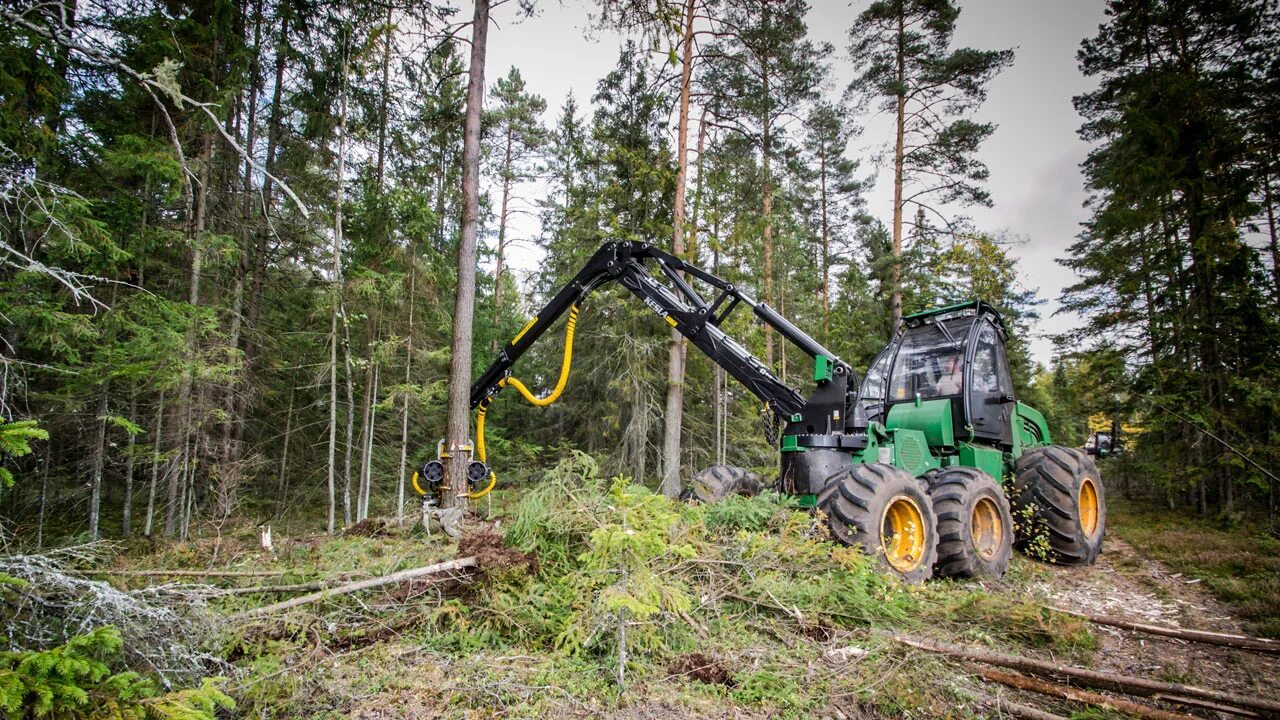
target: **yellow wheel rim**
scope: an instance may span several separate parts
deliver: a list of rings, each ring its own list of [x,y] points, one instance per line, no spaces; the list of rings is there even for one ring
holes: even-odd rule
[[[973,511],[971,521],[971,532],[973,545],[978,554],[985,559],[991,559],[997,554],[1001,546],[1005,531],[997,505],[993,500],[987,497],[982,497],[976,504]]]
[[[881,524],[882,550],[887,561],[893,569],[900,573],[908,573],[920,566],[924,559],[926,547],[926,533],[923,515],[917,503],[910,497],[900,495],[894,497],[888,504],[882,517]]]
[[[1078,495],[1078,501],[1079,517],[1082,530],[1087,537],[1093,538],[1099,529],[1099,504],[1097,488],[1092,478],[1087,477],[1082,480]]]

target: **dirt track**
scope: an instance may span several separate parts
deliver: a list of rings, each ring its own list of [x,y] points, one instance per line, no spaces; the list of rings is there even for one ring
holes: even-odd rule
[[[1095,566],[1079,568],[1055,567],[1047,580],[1030,583],[1026,590],[1032,598],[1063,609],[1117,617],[1139,622],[1229,633],[1245,633],[1241,625],[1224,606],[1199,585],[1142,556],[1124,540],[1109,536],[1100,559]],[[1280,699],[1280,660],[1269,655],[1129,632],[1108,627],[1093,626],[1101,644],[1097,658],[1099,669]]]

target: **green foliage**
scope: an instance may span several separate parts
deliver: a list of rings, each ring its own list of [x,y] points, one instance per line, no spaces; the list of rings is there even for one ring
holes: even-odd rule
[[[34,420],[5,421],[0,418],[0,461],[10,458],[19,458],[33,453],[30,444],[32,440],[47,440],[49,436],[47,431],[39,427],[38,421]],[[13,473],[9,468],[0,466],[0,488],[8,488],[13,486],[15,480]]]
[[[64,645],[45,650],[0,652],[0,706],[8,718],[46,717],[115,718],[134,720],[213,720],[219,709],[234,709],[234,703],[219,687],[219,680],[206,679],[201,687],[160,694],[151,681],[133,672],[113,670],[112,664],[121,654],[123,643],[117,630],[107,626],[73,638]]]
[[[764,530],[769,523],[786,504],[784,497],[769,490],[750,498],[735,494],[707,506],[704,511],[707,527],[714,530],[733,530],[756,531]]]
[[[1094,146],[1083,166],[1093,214],[1064,264],[1081,278],[1064,295],[1063,306],[1087,318],[1086,326],[1062,339],[1075,349],[1092,340],[1091,357],[1076,361],[1096,372],[1117,359],[1121,372],[1105,374],[1103,387],[1124,389],[1091,409],[1119,423],[1137,420],[1143,431],[1126,446],[1132,462],[1144,471],[1147,486],[1171,502],[1181,497],[1208,513],[1211,502],[1230,513],[1240,499],[1250,496],[1260,505],[1270,481],[1221,442],[1267,466],[1277,457],[1275,432],[1280,366],[1275,344],[1280,274],[1263,275],[1259,251],[1248,242],[1249,218],[1275,212],[1276,126],[1258,114],[1258,105],[1274,98],[1277,8],[1259,0],[1111,3],[1107,23],[1081,44],[1080,69],[1098,88],[1074,99],[1085,121],[1079,135]]]

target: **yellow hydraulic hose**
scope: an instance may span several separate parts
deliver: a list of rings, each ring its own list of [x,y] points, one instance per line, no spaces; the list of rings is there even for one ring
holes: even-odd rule
[[[524,384],[514,377],[505,378],[499,383],[499,387],[510,385],[516,388],[525,399],[534,406],[543,407],[550,405],[558,399],[565,389],[571,367],[573,342],[579,309],[576,305],[570,308],[567,320],[565,334],[565,346],[559,378],[553,390],[545,397],[539,398],[533,395]],[[487,463],[485,439],[485,420],[491,399],[487,399],[479,405],[476,421],[477,436],[476,455],[481,463]],[[466,494],[465,497],[472,499],[484,497],[496,486],[496,473],[491,470],[489,484],[481,490]]]
[[[576,305],[570,309],[567,321],[565,335],[565,349],[562,362],[562,368],[556,385],[548,395],[542,398],[535,397],[521,381],[513,377],[506,378],[500,382],[500,386],[504,388],[508,384],[516,388],[525,399],[534,406],[541,407],[548,406],[559,398],[566,386],[572,360],[572,351],[577,315],[579,311]]]

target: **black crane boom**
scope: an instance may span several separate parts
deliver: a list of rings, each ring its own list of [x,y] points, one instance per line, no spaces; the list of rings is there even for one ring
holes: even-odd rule
[[[831,366],[840,368],[840,374],[850,373],[850,368],[830,351],[765,304],[757,302],[725,280],[650,245],[631,242],[610,242],[603,244],[571,281],[564,285],[511,341],[502,348],[497,357],[471,388],[470,401],[473,409],[497,393],[515,362],[565,313],[605,282],[619,282],[782,418],[791,418],[807,406],[802,394],[780,380],[766,365],[721,329],[721,324],[740,303],[751,308],[754,314],[811,357],[824,357]],[[710,303],[680,275],[681,271],[716,290],[714,299]],[[660,282],[649,269],[648,263],[654,264],[668,283]]]

